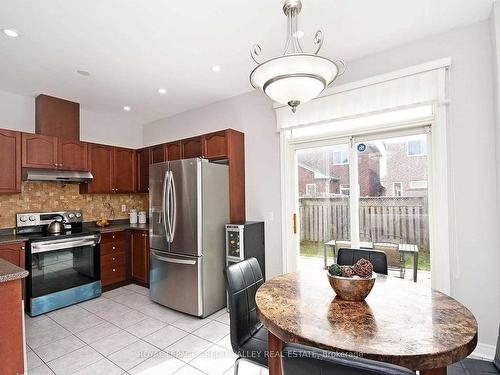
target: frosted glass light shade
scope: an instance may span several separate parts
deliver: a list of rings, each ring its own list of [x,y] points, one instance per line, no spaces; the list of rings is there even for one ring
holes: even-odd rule
[[[294,54],[292,55],[286,55],[266,61],[254,69],[250,76],[250,80],[253,87],[263,90],[271,99],[282,104],[289,104],[293,102],[304,103],[309,101],[317,96],[337,77],[339,70],[336,64],[332,61],[321,56],[304,54]]]

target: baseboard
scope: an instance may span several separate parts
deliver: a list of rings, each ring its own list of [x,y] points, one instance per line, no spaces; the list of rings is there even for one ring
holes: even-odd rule
[[[494,345],[490,345],[481,343],[478,343],[475,349],[471,354],[470,356],[473,357],[486,360],[493,361],[495,355],[495,351],[496,349]]]

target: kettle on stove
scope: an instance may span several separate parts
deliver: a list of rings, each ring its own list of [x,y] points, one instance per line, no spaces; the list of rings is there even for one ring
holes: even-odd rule
[[[47,233],[52,234],[60,234],[64,232],[65,230],[64,223],[65,221],[63,216],[59,215],[56,216],[61,219],[59,220],[55,220],[50,223],[47,228]]]

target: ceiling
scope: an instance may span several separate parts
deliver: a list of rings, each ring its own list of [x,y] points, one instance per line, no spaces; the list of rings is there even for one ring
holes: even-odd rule
[[[264,57],[272,57],[283,52],[285,33],[285,18],[281,11],[282,0],[254,0],[245,2],[236,0],[193,1],[137,0],[0,0],[0,29],[9,28],[17,30],[21,36],[13,39],[0,33],[0,90],[33,96],[44,93],[80,102],[83,108],[92,111],[123,114],[123,105],[132,107],[130,114],[140,124],[198,107],[252,90],[247,77],[255,65],[249,55],[250,46],[257,42],[262,46]],[[299,26],[305,33],[302,42],[304,49],[312,49],[312,35],[320,27],[325,33],[324,55],[349,61],[379,51],[485,19],[489,16],[492,0],[304,0]],[[88,77],[75,73],[78,69],[92,72]],[[211,67],[217,64],[223,68],[220,73],[212,72]],[[168,91],[160,96],[157,91],[161,87]]]

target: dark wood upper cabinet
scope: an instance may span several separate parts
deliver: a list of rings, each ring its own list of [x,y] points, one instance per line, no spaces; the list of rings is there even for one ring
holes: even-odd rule
[[[132,231],[131,236],[131,278],[136,281],[146,284],[148,283],[149,275],[149,239],[147,231]]]
[[[29,168],[34,168],[55,169],[59,167],[58,152],[58,139],[55,137],[36,134],[32,134],[22,133],[22,167]]]
[[[151,163],[151,153],[149,148],[145,148],[137,151],[137,178],[138,176],[137,185],[137,191],[140,192],[147,193],[149,190],[149,166]]]
[[[7,130],[0,130],[0,193],[17,193],[21,191],[21,133]]]
[[[83,171],[87,171],[87,144],[82,142],[69,140],[59,139],[58,160],[59,160],[60,168],[64,170]]]
[[[88,170],[92,173],[93,177],[92,182],[85,184],[80,184],[80,193],[108,193],[113,192],[113,185],[114,181],[113,176],[113,147],[104,145],[92,144],[88,144],[87,156]]]
[[[232,224],[243,224],[246,220],[245,191],[245,158],[244,133],[231,129],[226,130],[227,142],[227,148],[228,152],[227,157],[229,165],[229,180],[230,202],[230,219]]]
[[[132,193],[136,191],[136,150],[114,147],[114,184],[113,188],[115,193]]]
[[[169,161],[178,160],[182,159],[181,146],[181,142],[179,141],[175,141],[177,142],[172,142],[165,144],[167,160]]]
[[[181,143],[181,151],[182,159],[187,159],[191,158],[202,157],[203,156],[202,149],[202,137],[200,136],[182,140]]]
[[[35,129],[37,134],[61,138],[66,140],[79,141],[80,134],[80,104],[62,99],[45,95],[39,95],[36,99]]]
[[[151,146],[150,149],[151,159],[150,163],[152,164],[159,163],[163,162],[167,160],[167,150],[166,145],[162,144],[161,145]]]
[[[228,131],[225,130],[217,132],[204,135],[202,137],[203,153],[206,158],[210,160],[222,160],[228,158]]]

